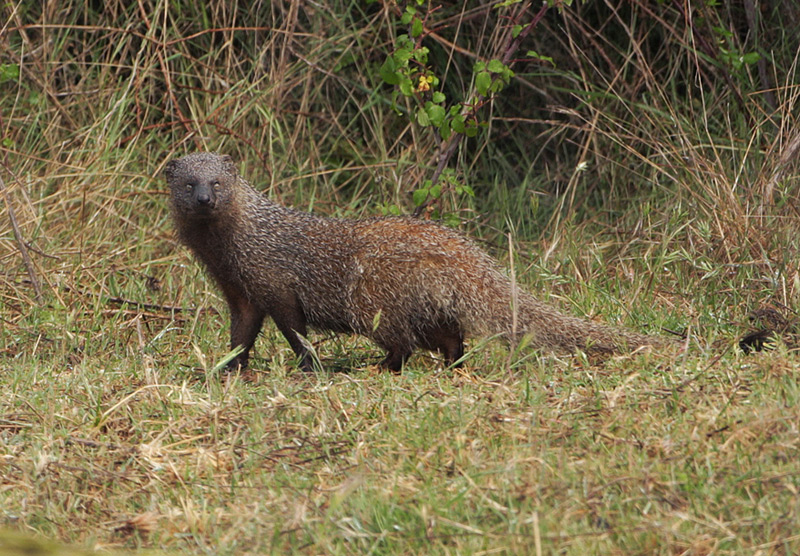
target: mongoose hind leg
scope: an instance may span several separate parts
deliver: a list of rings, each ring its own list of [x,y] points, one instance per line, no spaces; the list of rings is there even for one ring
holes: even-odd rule
[[[412,350],[396,347],[388,347],[388,352],[384,359],[379,363],[379,367],[387,369],[395,373],[400,373],[405,363],[410,357],[412,353]]]
[[[464,336],[457,324],[453,322],[446,321],[437,323],[436,325],[424,328],[421,334],[421,347],[433,351],[439,351],[444,357],[446,365],[459,367],[463,366],[463,361],[458,361],[464,356]]]
[[[447,366],[461,367],[464,363],[460,360],[464,354],[464,337],[458,325],[451,321],[441,321],[432,325],[424,327],[420,333],[419,346],[427,350],[440,352],[444,357]],[[379,365],[394,372],[400,372],[406,361],[410,358],[412,351],[401,342],[394,345],[382,344],[388,353],[384,359]]]

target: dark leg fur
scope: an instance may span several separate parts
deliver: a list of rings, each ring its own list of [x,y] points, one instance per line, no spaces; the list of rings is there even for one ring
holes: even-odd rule
[[[434,325],[424,328],[421,334],[421,340],[420,347],[433,351],[438,351],[443,354],[446,364],[460,367],[464,364],[458,360],[464,356],[464,338],[457,324],[453,322],[441,322]],[[400,372],[404,364],[410,357],[412,353],[411,349],[394,346],[384,346],[388,352],[380,366],[395,372]]]
[[[242,346],[244,350],[228,364],[228,368],[233,370],[246,368],[249,361],[249,353],[254,344],[267,312],[260,309],[239,292],[222,286],[229,304],[231,315],[231,349]],[[314,370],[312,358],[299,336],[305,336],[307,332],[306,320],[299,303],[292,295],[287,298],[275,301],[269,314],[299,359],[299,365],[305,372]]]
[[[241,369],[246,369],[249,361],[249,354],[262,327],[266,312],[258,308],[238,292],[228,292],[227,296],[231,314],[231,350],[241,345],[244,349],[240,354],[228,363],[227,367],[232,370]],[[307,332],[306,321],[297,301],[285,301],[274,304],[271,316],[293,350],[300,360],[299,365],[305,371],[313,371],[313,360],[307,349],[301,340],[299,335],[305,336]]]
[[[463,362],[455,363],[464,356],[464,351],[463,336],[457,324],[453,322],[439,322],[436,326],[432,326],[423,330],[422,337],[423,341],[421,347],[433,351],[439,351],[444,357],[446,365],[451,366],[455,364],[459,367],[463,366]]]
[[[248,364],[250,351],[253,346],[262,326],[266,314],[244,298],[240,297],[233,299],[229,298],[229,304],[231,315],[231,349],[241,346],[243,350],[240,354],[228,363],[227,367],[233,370],[246,368]]]
[[[307,336],[307,321],[299,303],[296,299],[292,298],[276,303],[271,315],[278,328],[284,336],[299,359],[299,365],[302,370],[309,372],[314,370],[313,358],[299,336]]]
[[[463,361],[459,360],[464,356],[464,347],[462,338],[448,338],[448,343],[440,344],[439,351],[443,353],[446,365],[449,366],[454,366],[458,368],[463,367]]]
[[[413,351],[394,348],[389,348],[387,355],[379,364],[380,367],[385,368],[393,372],[398,373],[401,371],[403,366],[411,355]]]

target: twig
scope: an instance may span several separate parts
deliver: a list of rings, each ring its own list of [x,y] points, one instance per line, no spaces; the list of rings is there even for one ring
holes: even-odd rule
[[[170,313],[182,313],[195,314],[199,312],[217,312],[209,308],[190,308],[171,305],[150,303],[137,301],[117,296],[103,296],[68,286],[64,286],[63,290],[67,292],[73,292],[81,296],[94,297],[104,297],[105,302],[117,305],[128,305],[137,309],[151,311],[158,311]]]
[[[6,205],[9,219],[12,227],[16,242],[24,263],[35,292],[36,301],[41,304],[42,298],[42,293],[40,284],[33,264],[28,252],[27,246],[17,222],[15,211],[8,194],[2,176],[0,176],[0,193],[3,197]]]

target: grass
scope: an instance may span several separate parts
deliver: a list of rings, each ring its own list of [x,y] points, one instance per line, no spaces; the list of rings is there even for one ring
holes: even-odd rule
[[[102,546],[155,546],[172,550],[223,553],[477,553],[483,551],[530,553],[536,547],[568,553],[642,553],[666,549],[729,552],[757,548],[794,550],[798,479],[794,463],[797,445],[798,394],[796,366],[786,353],[748,358],[733,353],[675,360],[658,353],[617,359],[598,367],[576,359],[535,359],[510,371],[497,367],[505,353],[490,349],[461,372],[443,370],[425,360],[398,377],[363,368],[347,373],[302,374],[278,363],[246,382],[235,376],[222,383],[180,363],[193,357],[189,349],[151,365],[129,342],[127,355],[112,353],[104,365],[91,356],[72,365],[22,364],[4,372],[4,518],[51,537]]]
[[[694,32],[677,6],[643,2],[612,9],[591,2],[549,12],[525,47],[555,58],[555,66],[518,62],[516,79],[483,112],[491,127],[465,142],[450,164],[456,178],[476,190],[475,199],[446,194],[437,208],[462,220],[462,228],[508,267],[512,253],[516,277],[528,290],[574,314],[654,333],[690,332],[689,350],[628,354],[602,361],[508,349],[498,342],[474,341],[464,370],[444,369],[436,357],[419,352],[400,376],[377,371],[381,351],[363,339],[319,334],[311,335],[326,371],[302,374],[274,325],[266,325],[248,375],[219,376],[214,366],[226,356],[228,317],[220,294],[172,234],[161,171],[167,159],[201,147],[231,153],[250,180],[276,200],[321,214],[354,217],[412,208],[410,195],[432,173],[437,144],[431,131],[408,122],[409,104],[392,105],[391,90],[375,78],[401,27],[393,5],[338,1],[329,6],[219,2],[169,4],[144,0],[135,6],[122,2],[6,5],[0,44],[0,176],[0,526],[88,549],[227,554],[791,554],[800,551],[800,477],[797,473],[800,365],[790,337],[770,350],[745,357],[736,347],[752,310],[767,304],[792,314],[799,295],[796,171],[798,100],[790,7],[778,20],[769,12],[759,40],[714,34],[713,26],[741,30],[744,14],[701,6]],[[504,14],[446,3],[430,14],[439,36],[460,46],[451,52],[442,40],[426,39],[450,97],[467,94],[474,59],[496,53]],[[760,50],[768,63],[767,79],[753,66],[736,69],[704,46]],[[21,257],[10,207],[31,260],[30,270]]]

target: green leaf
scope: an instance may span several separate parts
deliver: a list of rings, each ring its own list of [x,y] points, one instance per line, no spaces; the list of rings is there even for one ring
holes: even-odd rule
[[[409,38],[407,34],[402,34],[397,36],[396,43],[396,49],[405,48],[411,50],[414,48],[414,42]]]
[[[471,125],[466,127],[465,132],[466,136],[471,138],[476,136],[478,132],[478,128],[477,125]]]
[[[458,114],[458,115],[454,116],[451,123],[452,130],[458,133],[464,133],[466,128],[464,119],[462,115]]]
[[[444,215],[444,224],[449,227],[456,228],[461,224],[461,222],[457,215],[452,213],[447,213],[449,214]]]
[[[457,188],[457,192],[460,194],[465,194],[471,197],[475,197],[475,193],[474,191],[469,185],[463,184]]]
[[[441,125],[445,117],[445,110],[442,106],[433,103],[429,101],[426,105],[425,109],[429,118],[430,123],[438,127]]]
[[[451,185],[455,185],[457,183],[454,170],[451,168],[444,168],[441,175],[441,180],[446,183]]]
[[[386,84],[396,85],[400,82],[400,78],[397,73],[397,65],[393,57],[389,56],[381,66],[379,72],[380,76]]]
[[[414,18],[412,23],[411,32],[412,37],[419,37],[424,32],[422,20],[418,18]]]
[[[508,84],[509,80],[503,76],[499,79],[495,79],[492,83],[490,90],[491,92],[496,93],[500,91]]]
[[[210,373],[212,375],[218,374],[221,370],[227,366],[227,364],[244,351],[244,348],[240,345],[235,348],[225,355],[212,369]]]
[[[532,50],[528,50],[525,56],[543,61],[548,62],[554,66],[555,64],[552,57],[542,55]]]
[[[0,82],[15,81],[19,80],[20,72],[20,68],[18,64],[0,64]]]
[[[413,84],[410,78],[403,75],[400,79],[399,86],[400,90],[403,95],[408,97],[412,96],[413,92]]]
[[[714,32],[725,38],[729,38],[733,37],[733,32],[725,28],[718,26],[713,26],[712,28]]]
[[[413,58],[418,61],[423,65],[427,63],[429,51],[428,47],[421,47],[414,50],[413,54]]]
[[[440,198],[442,190],[442,186],[438,184],[430,188],[430,196],[435,199],[436,199]]]
[[[442,140],[447,141],[449,138],[452,132],[450,121],[451,120],[445,119],[442,123],[439,129]]]
[[[435,103],[443,103],[446,99],[445,94],[437,91],[433,93],[432,97],[432,101]]]
[[[522,25],[514,25],[512,28],[512,36],[513,38],[517,38],[522,30],[523,29]]]
[[[416,114],[417,120],[421,126],[426,127],[430,125],[431,121],[429,116],[427,112],[423,109],[419,109]]]
[[[414,52],[412,48],[403,47],[396,50],[392,56],[399,67],[403,67],[407,66],[408,62],[414,54]]]
[[[355,56],[349,51],[344,53],[338,63],[334,67],[334,72],[337,73],[347,66],[351,65],[355,60]]]
[[[415,206],[421,206],[427,200],[429,191],[427,188],[421,188],[414,191],[412,196],[413,202]]]
[[[742,57],[742,61],[747,65],[752,65],[758,62],[762,58],[758,52],[751,52],[746,54]]]
[[[488,94],[490,86],[492,81],[491,74],[485,71],[482,71],[476,75],[475,82],[476,88],[480,95],[485,96]]]
[[[502,73],[506,69],[506,65],[502,63],[499,59],[492,59],[488,65],[488,71],[495,73]]]

